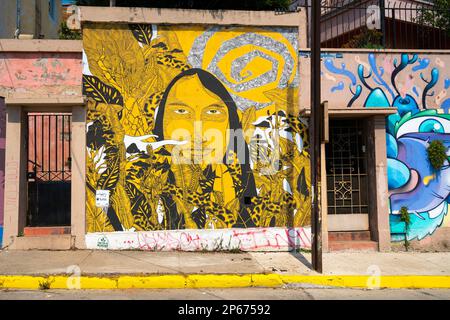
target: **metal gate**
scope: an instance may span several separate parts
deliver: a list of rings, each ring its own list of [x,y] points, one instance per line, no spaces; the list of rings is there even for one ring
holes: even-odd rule
[[[326,147],[327,192],[329,227],[329,231],[368,230],[368,215],[369,211],[368,200],[368,185],[367,156],[363,121],[357,120],[335,120],[330,122],[330,140]]]
[[[71,159],[70,155],[71,133],[71,113],[28,113],[27,117],[28,131],[27,129],[28,155],[27,176],[28,188],[27,227],[59,226],[70,226],[71,186]]]

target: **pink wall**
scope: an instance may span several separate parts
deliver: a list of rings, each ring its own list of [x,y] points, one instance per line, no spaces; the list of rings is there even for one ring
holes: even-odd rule
[[[70,155],[71,113],[37,113],[33,112],[28,114],[28,159],[34,162],[38,165],[37,170],[37,180],[48,181],[70,180]],[[33,172],[34,163],[28,161],[28,172]],[[52,172],[50,175],[47,175],[48,170]]]

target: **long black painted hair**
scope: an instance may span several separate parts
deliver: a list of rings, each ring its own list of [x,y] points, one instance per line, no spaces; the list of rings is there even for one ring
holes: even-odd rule
[[[158,107],[153,134],[157,135],[158,142],[164,140],[164,135],[163,120],[167,98],[173,86],[182,78],[197,75],[200,81],[204,87],[219,97],[227,106],[229,118],[229,129],[234,130],[234,135],[235,141],[230,141],[225,155],[223,161],[226,165],[226,157],[230,150],[235,152],[238,156],[239,164],[241,168],[242,176],[242,184],[244,189],[240,198],[241,210],[240,218],[234,227],[250,227],[255,226],[248,213],[245,208],[250,206],[250,199],[257,195],[254,177],[250,167],[249,152],[248,146],[244,138],[242,130],[242,126],[239,119],[236,105],[231,96],[221,82],[212,74],[202,69],[197,68],[193,68],[182,72],[172,80],[166,89]],[[244,155],[236,149],[240,145],[244,145]],[[170,181],[174,178],[169,175]],[[172,227],[176,226],[171,223]],[[172,215],[172,219],[176,218]]]

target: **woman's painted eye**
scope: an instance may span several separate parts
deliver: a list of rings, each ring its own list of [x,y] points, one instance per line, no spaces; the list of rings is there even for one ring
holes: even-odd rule
[[[181,109],[176,109],[174,112],[178,114],[186,114],[189,112],[185,109],[179,108]]]
[[[220,111],[215,109],[210,109],[212,110],[209,110],[205,113],[210,114],[216,115],[221,113]]]

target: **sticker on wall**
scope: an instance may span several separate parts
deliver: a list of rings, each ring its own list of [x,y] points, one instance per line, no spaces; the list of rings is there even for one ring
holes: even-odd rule
[[[110,203],[109,202],[109,190],[96,190],[96,206],[100,208],[105,208],[109,207]]]
[[[104,249],[108,249],[109,245],[109,243],[108,238],[104,235],[102,236],[100,236],[97,241],[97,248]]]

